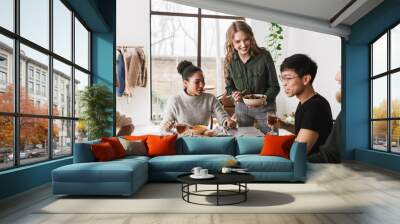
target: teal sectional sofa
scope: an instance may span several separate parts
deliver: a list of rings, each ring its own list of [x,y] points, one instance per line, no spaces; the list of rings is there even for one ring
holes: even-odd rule
[[[52,185],[54,194],[81,195],[132,195],[142,186],[148,182],[176,181],[176,177],[181,174],[190,172],[192,168],[198,166],[209,169],[210,172],[219,172],[228,160],[235,159],[241,168],[247,168],[249,172],[255,176],[257,182],[306,182],[306,144],[296,142],[291,146],[290,159],[272,156],[259,156],[263,143],[263,137],[213,137],[209,138],[201,137],[184,137],[178,139],[176,143],[177,155],[152,157],[140,156],[128,156],[121,159],[105,162],[96,162],[89,145],[99,142],[95,141],[75,144],[74,163],[52,170]]]

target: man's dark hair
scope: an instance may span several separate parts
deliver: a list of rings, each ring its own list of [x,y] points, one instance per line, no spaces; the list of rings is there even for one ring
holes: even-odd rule
[[[280,71],[283,72],[283,71],[291,69],[295,71],[301,78],[307,74],[311,75],[311,79],[310,83],[312,84],[315,78],[317,71],[317,65],[311,58],[304,54],[294,54],[283,61],[280,67]]]

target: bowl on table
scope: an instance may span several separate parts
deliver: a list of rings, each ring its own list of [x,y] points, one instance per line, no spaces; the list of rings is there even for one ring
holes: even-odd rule
[[[243,95],[243,99],[244,103],[248,106],[260,106],[266,104],[266,102],[267,96],[263,94],[248,94],[244,96]]]

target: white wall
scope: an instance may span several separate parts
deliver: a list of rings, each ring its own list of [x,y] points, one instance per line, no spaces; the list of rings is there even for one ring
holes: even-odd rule
[[[341,38],[331,35],[288,27],[284,27],[284,34],[283,49],[281,58],[277,60],[276,64],[277,74],[280,75],[279,67],[283,60],[285,58],[297,53],[307,54],[310,57],[318,64],[318,71],[315,79],[313,85],[316,91],[323,96],[329,101],[332,111],[333,118],[335,119],[341,109],[341,105],[335,100],[335,93],[340,89],[340,85],[334,80],[336,72],[340,70],[341,64]],[[294,112],[298,104],[298,100],[294,97],[290,98],[286,96],[282,88],[277,98],[278,114],[281,116],[286,113]],[[266,37],[269,33],[267,24],[264,22],[256,20],[248,20],[253,29],[257,43],[261,46],[266,46]]]
[[[150,37],[150,17],[149,0],[117,0],[117,33],[116,37],[117,41],[117,46],[122,45],[143,46],[145,53],[147,56],[147,64],[149,69]],[[133,122],[136,126],[141,126],[150,124],[150,77],[148,77],[146,88],[137,87],[135,88],[133,97],[117,97],[117,111],[127,116],[132,118]],[[148,74],[150,74],[150,70],[148,70]]]

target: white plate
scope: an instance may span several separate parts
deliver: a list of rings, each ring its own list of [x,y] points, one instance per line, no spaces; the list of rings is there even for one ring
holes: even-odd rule
[[[195,175],[193,174],[189,176],[194,179],[210,179],[215,177],[215,176],[211,174],[204,175],[200,176],[202,175]]]

